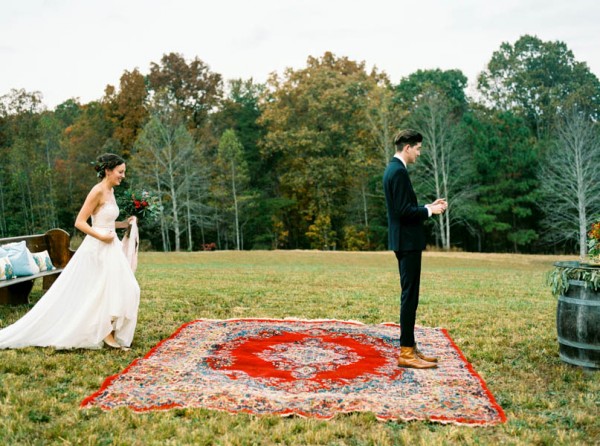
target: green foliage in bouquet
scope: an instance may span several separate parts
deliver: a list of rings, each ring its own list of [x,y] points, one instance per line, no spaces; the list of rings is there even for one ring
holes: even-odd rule
[[[136,192],[128,189],[125,193],[116,198],[122,214],[126,217],[130,216],[134,216],[138,218],[138,220],[156,220],[162,211],[162,208],[159,202],[158,197],[153,195],[149,192],[144,190],[140,192]]]

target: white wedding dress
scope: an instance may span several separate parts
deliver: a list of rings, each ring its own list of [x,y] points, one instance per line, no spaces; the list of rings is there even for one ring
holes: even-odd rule
[[[130,265],[122,249],[122,244],[116,236],[111,243],[106,243],[88,235],[53,285],[30,311],[16,322],[0,331],[0,348],[19,348],[31,346],[50,346],[61,349],[82,348],[94,349],[102,347],[104,338],[114,329],[114,336],[118,343],[127,347],[131,345],[136,325],[140,293],[140,289]],[[107,232],[115,231],[115,221],[119,213],[116,203],[106,202],[92,217],[92,227],[98,231]]]

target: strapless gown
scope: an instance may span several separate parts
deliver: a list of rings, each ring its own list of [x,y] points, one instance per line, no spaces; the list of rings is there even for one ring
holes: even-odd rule
[[[51,287],[31,310],[16,322],[0,331],[0,348],[21,348],[31,346],[50,346],[60,349],[82,348],[93,349],[101,348],[105,337],[114,330],[116,339],[122,346],[130,346],[133,338],[137,320],[140,292],[139,286],[129,263],[123,251],[121,242],[116,236],[111,243],[106,243],[87,235],[63,271]],[[115,221],[119,213],[116,203],[107,202],[92,217],[92,226],[99,232],[115,231]]]

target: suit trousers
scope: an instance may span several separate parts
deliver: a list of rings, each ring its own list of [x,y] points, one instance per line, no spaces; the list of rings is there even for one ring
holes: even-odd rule
[[[401,292],[400,309],[400,322],[401,328],[400,345],[404,347],[415,347],[414,329],[417,307],[418,307],[421,269],[422,251],[394,251],[397,259],[399,268]]]

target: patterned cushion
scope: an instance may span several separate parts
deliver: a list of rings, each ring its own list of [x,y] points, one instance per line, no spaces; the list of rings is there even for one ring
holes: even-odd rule
[[[1,257],[0,260],[0,280],[4,280],[11,279],[15,277],[16,277],[13,272],[13,268],[9,258],[7,256],[5,257]]]
[[[53,264],[47,250],[41,252],[35,253],[31,253],[38,267],[40,272],[52,270],[56,269]]]
[[[25,241],[17,242],[0,246],[0,256],[8,256],[12,264],[14,273],[17,276],[26,276],[35,274],[39,272],[39,268],[35,262],[32,255],[27,248]]]

